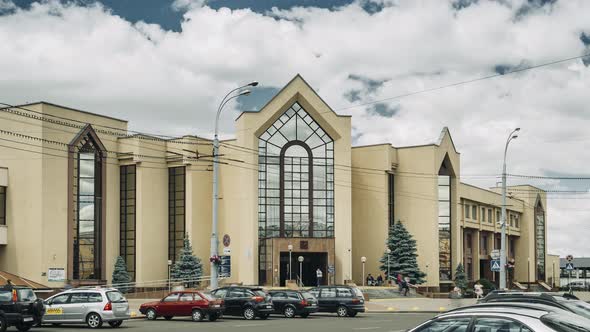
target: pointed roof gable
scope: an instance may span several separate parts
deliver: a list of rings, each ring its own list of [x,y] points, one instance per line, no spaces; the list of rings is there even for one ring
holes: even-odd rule
[[[459,153],[456,148],[453,141],[452,137],[450,133],[450,130],[445,126],[442,130],[438,139],[435,145],[440,146],[441,146],[445,138],[448,137],[448,138],[455,153]]]

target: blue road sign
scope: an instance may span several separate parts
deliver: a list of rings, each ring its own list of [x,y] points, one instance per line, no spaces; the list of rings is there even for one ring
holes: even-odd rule
[[[574,264],[572,263],[566,263],[566,265],[565,269],[569,271],[574,270],[575,270]]]
[[[500,272],[500,261],[498,260],[491,260],[490,264],[492,273],[493,272]]]

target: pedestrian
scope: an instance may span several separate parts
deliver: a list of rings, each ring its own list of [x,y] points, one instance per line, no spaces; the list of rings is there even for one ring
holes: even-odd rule
[[[371,285],[371,279],[372,277],[370,273],[366,276],[366,285],[369,286]]]
[[[396,282],[397,280],[398,289],[401,295],[402,287],[403,275],[400,273],[397,274],[397,278]]]
[[[409,277],[406,277],[402,279],[401,287],[403,296],[408,296],[408,294],[410,290],[410,286],[411,286]]]
[[[474,293],[476,294],[476,298],[478,299],[482,298],[483,294],[483,287],[482,285],[478,280],[474,286]]]
[[[316,271],[317,284],[318,288],[321,284],[321,281],[323,277],[323,273],[319,267],[318,267]]]
[[[381,286],[383,283],[383,278],[381,274],[379,274],[376,281],[377,282],[377,286]]]

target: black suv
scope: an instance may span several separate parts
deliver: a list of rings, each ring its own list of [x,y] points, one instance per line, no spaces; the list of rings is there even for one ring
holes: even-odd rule
[[[293,290],[276,290],[269,292],[273,302],[274,308],[274,313],[282,314],[287,318],[292,318],[298,315],[304,318],[308,317],[310,313],[318,312],[318,300],[309,292]]]
[[[274,311],[272,300],[270,296],[260,288],[237,286],[231,286],[219,288],[211,292],[215,297],[223,299],[225,304],[225,308],[224,315],[235,316],[243,316],[246,320],[251,320],[256,318],[267,319],[270,314]]]
[[[10,285],[0,286],[0,332],[4,332],[8,326],[15,326],[18,331],[28,331],[32,326],[41,322],[44,312],[44,306],[42,301],[36,297],[31,288]]]
[[[542,304],[562,309],[585,317],[590,319],[590,304],[580,300],[576,297],[570,294],[530,292],[514,292],[508,291],[500,292],[496,291],[487,295],[486,297],[478,301],[478,303],[494,303],[501,302],[505,303],[509,302],[522,303],[529,303]]]
[[[346,316],[353,317],[357,315],[357,313],[365,311],[363,294],[357,287],[347,286],[322,286],[310,289],[309,292],[317,298],[320,312],[335,312],[340,317],[344,317]]]

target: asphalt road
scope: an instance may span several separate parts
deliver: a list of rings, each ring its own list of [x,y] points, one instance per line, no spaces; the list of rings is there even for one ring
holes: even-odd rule
[[[149,321],[142,319],[135,319],[124,322],[122,326],[116,330],[122,332],[127,331],[165,331],[169,332],[178,331],[217,331],[264,332],[268,331],[293,332],[316,332],[342,331],[361,332],[365,331],[386,332],[402,332],[432,317],[434,314],[408,313],[375,313],[371,314],[365,313],[353,318],[339,318],[332,314],[318,314],[305,318],[286,319],[279,316],[272,316],[267,320],[261,320],[247,321],[240,318],[227,317],[215,322],[192,322],[189,317],[183,318],[175,318],[170,321],[159,319],[155,321]],[[58,327],[44,326],[45,327],[32,329],[31,331],[41,331],[45,332],[58,331],[66,331],[70,332],[90,330],[83,326],[62,326]],[[100,330],[115,330],[106,324]],[[7,331],[16,331],[13,326]]]

